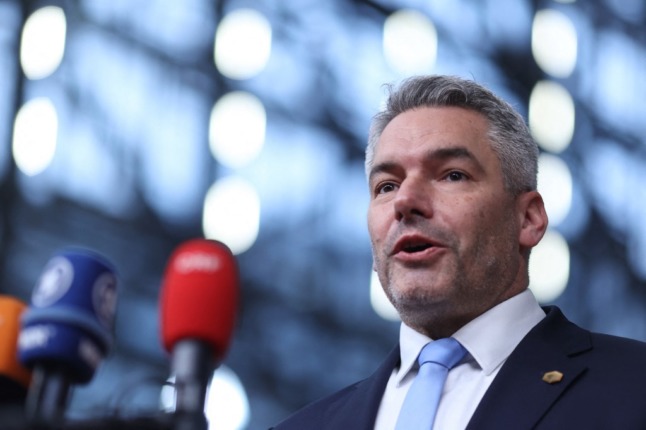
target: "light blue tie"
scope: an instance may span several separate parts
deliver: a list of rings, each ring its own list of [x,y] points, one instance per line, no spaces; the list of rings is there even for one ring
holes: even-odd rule
[[[453,338],[443,338],[432,342],[424,346],[418,358],[420,369],[409,390],[399,414],[397,423],[396,430],[432,430],[443,387],[449,370],[462,360],[466,352],[463,346]]]

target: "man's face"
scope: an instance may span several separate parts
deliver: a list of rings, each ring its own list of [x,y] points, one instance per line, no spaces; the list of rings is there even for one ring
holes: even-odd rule
[[[518,293],[526,287],[522,273],[523,261],[518,238],[522,215],[517,207],[516,200],[504,187],[500,162],[487,139],[488,125],[484,115],[465,109],[452,107],[424,107],[402,113],[393,119],[384,130],[377,145],[369,180],[371,196],[368,214],[368,225],[372,243],[375,269],[388,297],[399,312],[402,320],[410,326],[435,337],[448,336],[464,324],[493,306]]]

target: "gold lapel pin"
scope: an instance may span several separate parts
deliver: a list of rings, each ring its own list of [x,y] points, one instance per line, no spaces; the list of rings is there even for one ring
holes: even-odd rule
[[[543,381],[549,384],[554,384],[560,382],[563,378],[564,374],[560,372],[555,370],[553,371],[545,372],[542,378]]]

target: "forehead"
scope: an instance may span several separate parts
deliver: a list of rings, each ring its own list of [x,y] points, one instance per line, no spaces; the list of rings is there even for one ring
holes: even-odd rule
[[[393,118],[383,131],[375,148],[373,166],[384,162],[388,163],[409,160],[422,160],[430,153],[439,149],[461,148],[466,150],[476,159],[487,167],[500,169],[500,163],[488,137],[489,125],[484,115],[474,111],[457,107],[424,107],[406,111]]]
[[[489,126],[486,118],[480,113],[467,109],[455,107],[423,107],[404,112],[392,119],[382,132],[375,149],[375,159],[386,157],[390,158],[394,155],[413,154],[419,152],[424,152],[442,147],[465,147],[479,158],[489,158],[495,156],[488,137]]]

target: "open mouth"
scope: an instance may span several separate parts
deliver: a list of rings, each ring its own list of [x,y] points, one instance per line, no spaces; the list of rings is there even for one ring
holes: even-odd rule
[[[424,235],[412,233],[413,234],[406,234],[399,237],[390,254],[393,255],[400,254],[400,256],[406,255],[412,257],[418,258],[417,254],[421,257],[431,250],[442,246],[442,244],[436,242],[431,238]]]
[[[417,243],[408,243],[403,245],[402,247],[402,251],[406,253],[414,253],[421,252],[432,247],[434,245],[433,244],[426,242],[421,242]]]

